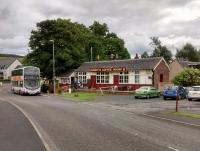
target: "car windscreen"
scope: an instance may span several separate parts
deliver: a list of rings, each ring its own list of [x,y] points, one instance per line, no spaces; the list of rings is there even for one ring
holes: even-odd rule
[[[176,86],[169,86],[171,87],[166,87],[165,90],[177,90],[179,88]]]
[[[192,91],[200,91],[200,87],[192,87]]]
[[[148,90],[150,88],[146,87],[142,87],[138,89],[142,90]]]

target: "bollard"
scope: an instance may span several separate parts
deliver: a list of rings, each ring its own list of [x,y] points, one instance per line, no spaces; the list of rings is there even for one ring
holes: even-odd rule
[[[69,93],[71,93],[71,88],[69,88]]]

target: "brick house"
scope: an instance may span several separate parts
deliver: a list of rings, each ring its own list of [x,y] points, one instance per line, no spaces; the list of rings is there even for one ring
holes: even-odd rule
[[[119,90],[120,88],[127,91],[127,89],[131,90],[135,90],[141,86],[153,86],[157,88],[158,88],[160,83],[167,82],[169,82],[169,67],[164,58],[158,57],[153,58],[134,59],[122,60],[100,61],[87,62],[83,63],[79,68],[75,70],[75,79],[79,81],[85,86],[89,88],[94,88],[98,89],[102,87],[110,87],[117,86]]]
[[[170,76],[169,80],[172,81],[175,76],[186,68],[196,68],[200,69],[200,62],[193,62],[185,60],[180,59],[176,59],[174,60],[169,64],[170,70]]]

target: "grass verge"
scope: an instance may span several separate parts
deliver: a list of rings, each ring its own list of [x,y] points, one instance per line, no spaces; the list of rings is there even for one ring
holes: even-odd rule
[[[187,117],[198,119],[200,119],[200,114],[191,113],[185,112],[170,112],[170,114],[175,115]]]
[[[76,93],[64,93],[60,95],[66,98],[71,98],[78,101],[89,101],[94,100],[98,95],[99,97],[99,94],[93,93],[78,92],[74,92]]]

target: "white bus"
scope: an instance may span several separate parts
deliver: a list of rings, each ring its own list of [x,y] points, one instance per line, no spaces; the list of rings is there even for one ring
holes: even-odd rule
[[[26,66],[22,67],[12,70],[11,79],[11,90],[15,93],[17,93],[21,95],[27,94],[36,95],[40,93],[40,69],[36,67],[30,66]]]

